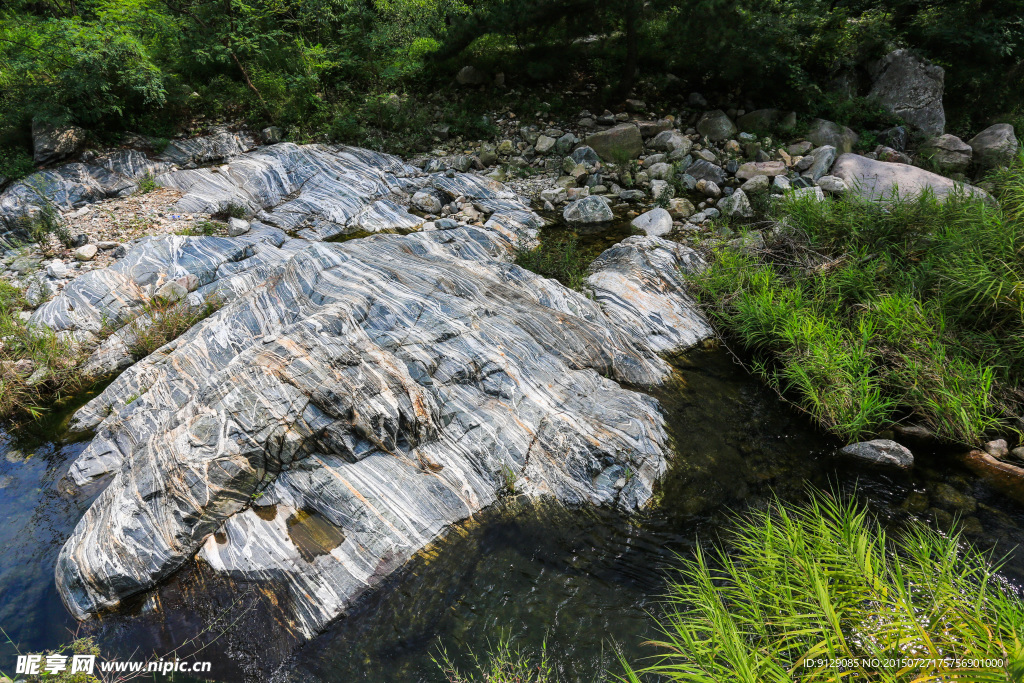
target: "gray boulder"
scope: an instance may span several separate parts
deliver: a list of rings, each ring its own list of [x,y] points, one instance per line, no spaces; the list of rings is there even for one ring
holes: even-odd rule
[[[732,120],[721,110],[712,110],[704,113],[697,122],[696,128],[699,133],[711,140],[716,142],[732,138],[737,134],[738,130]]]
[[[754,216],[754,211],[746,194],[742,189],[738,189],[730,195],[721,199],[716,206],[723,216],[730,218],[750,218]]]
[[[949,133],[929,139],[918,148],[918,153],[923,160],[932,164],[941,171],[948,173],[962,172],[967,169],[971,162],[973,152],[971,146],[964,142],[959,138]]]
[[[686,173],[697,181],[704,180],[712,182],[720,186],[724,184],[726,176],[725,170],[720,166],[704,160],[697,160],[687,168]]]
[[[783,114],[777,109],[767,108],[752,111],[738,117],[736,123],[740,130],[748,132],[766,132],[778,123]]]
[[[232,217],[228,218],[228,226],[227,233],[229,237],[237,237],[246,233],[250,230],[250,225],[249,221],[244,220]]]
[[[442,207],[442,201],[435,193],[426,191],[418,191],[413,196],[411,201],[413,205],[420,210],[430,214],[440,214]]]
[[[980,168],[989,169],[1009,165],[1017,155],[1019,145],[1013,126],[1009,124],[996,124],[985,129],[968,142],[973,152],[973,160]]]
[[[555,138],[545,135],[539,135],[536,140],[535,147],[536,152],[540,154],[546,154],[553,150],[557,141]]]
[[[600,163],[600,158],[596,152],[589,146],[584,145],[577,148],[569,155],[575,163],[584,165],[588,172],[593,171]]]
[[[944,71],[941,67],[916,56],[906,49],[898,49],[883,57],[874,70],[874,81],[869,96],[878,100],[884,107],[924,133],[936,136],[944,133],[945,117],[943,105]]]
[[[821,147],[816,148],[805,160],[810,159],[810,165],[801,175],[813,182],[828,174],[836,159],[837,155],[836,148],[830,145],[826,145]]]
[[[468,65],[459,70],[456,76],[456,82],[461,85],[468,86],[474,86],[483,84],[486,80],[486,76],[482,71],[472,66]]]
[[[854,131],[849,128],[833,122],[822,119],[814,119],[810,125],[805,137],[817,147],[828,145],[833,147],[841,154],[851,152],[859,137]]]
[[[884,439],[877,439],[869,441],[852,444],[841,449],[840,453],[874,465],[894,467],[905,470],[910,469],[914,463],[914,457],[910,450],[895,441]]]
[[[623,123],[604,131],[600,131],[587,136],[585,144],[593,149],[604,162],[621,163],[639,157],[643,150],[643,140],[637,127],[633,124]]]
[[[77,126],[65,124],[61,125],[53,124],[34,118],[31,125],[34,155],[32,160],[37,164],[44,164],[67,157],[75,152],[85,142],[85,131]]]
[[[646,235],[660,237],[672,231],[672,217],[667,209],[661,208],[655,208],[635,218],[631,223],[633,227],[644,232]]]
[[[854,154],[843,154],[834,164],[831,174],[844,180],[850,192],[870,201],[883,202],[891,201],[896,195],[903,199],[910,199],[919,196],[924,192],[931,192],[941,201],[951,194],[958,192],[991,202],[989,195],[980,189],[910,165],[878,161]]]
[[[816,185],[826,192],[837,195],[842,195],[849,189],[843,179],[836,176],[826,175],[821,177],[816,181]]]
[[[665,152],[669,153],[678,151],[679,155],[684,155],[688,154],[692,146],[692,141],[678,131],[674,130],[662,131],[649,141],[648,145],[651,150]]]
[[[581,199],[574,201],[567,205],[563,212],[563,219],[569,224],[590,224],[606,222],[613,220],[614,216],[608,200],[601,196],[588,196]]]

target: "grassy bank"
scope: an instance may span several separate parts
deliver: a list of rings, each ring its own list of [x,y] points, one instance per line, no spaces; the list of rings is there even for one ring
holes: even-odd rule
[[[658,623],[659,636],[646,667],[624,662],[624,675],[606,674],[607,681],[702,683],[729,681],[748,683],[851,681],[1020,681],[1024,675],[1024,602],[998,575],[991,558],[965,544],[958,534],[943,535],[916,521],[892,534],[885,532],[859,503],[817,493],[803,506],[778,503],[738,518],[714,548],[698,552],[674,570]],[[547,651],[532,657],[501,640],[487,658],[473,658],[472,671],[459,671],[445,654],[437,662],[450,683],[555,683],[562,680]]]
[[[941,204],[932,195],[882,206],[850,197],[817,203],[812,198],[775,204],[779,229],[767,236],[765,249],[755,252],[721,246],[709,253],[710,267],[694,279],[700,300],[723,335],[751,353],[753,370],[829,429],[851,440],[878,433],[896,423],[920,424],[945,439],[973,445],[989,435],[1005,435],[1020,430],[1024,396],[1019,389],[1024,372],[1024,169],[1021,164],[996,178],[1001,209],[956,196]]]

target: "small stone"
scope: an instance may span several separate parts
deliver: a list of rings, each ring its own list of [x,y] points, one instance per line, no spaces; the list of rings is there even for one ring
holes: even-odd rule
[[[184,287],[188,292],[192,292],[199,288],[200,280],[196,275],[190,273],[186,275],[175,279],[176,282]]]
[[[68,266],[62,261],[58,259],[55,259],[48,264],[46,268],[46,272],[50,277],[59,279],[67,276],[69,272]]]
[[[669,201],[668,211],[673,219],[684,219],[688,218],[694,214],[696,210],[692,202],[685,198],[674,198]]]
[[[510,139],[506,139],[501,141],[497,147],[497,151],[499,155],[507,156],[513,153],[514,147],[513,143]]]
[[[95,243],[99,250],[104,251],[115,249],[120,245],[116,242],[112,241],[99,241]]]
[[[539,135],[535,144],[535,149],[538,154],[548,154],[554,147],[557,139],[544,135]]]
[[[664,180],[653,180],[651,183],[651,195],[654,200],[657,200],[663,196],[665,196],[669,199],[674,198],[675,191],[673,186],[668,182]]]
[[[542,200],[554,204],[558,204],[563,203],[566,199],[566,189],[561,187],[557,187],[553,188],[548,188],[540,192],[540,196]]]
[[[750,218],[754,216],[754,211],[745,192],[740,188],[718,202],[717,206],[724,216],[731,218]]]
[[[667,209],[659,208],[655,208],[635,218],[631,223],[633,227],[644,232],[647,236],[655,236],[659,237],[669,233],[672,229],[672,217]]]
[[[78,234],[72,238],[71,243],[71,247],[74,248],[80,247],[86,245],[89,241],[89,236],[86,234]]]
[[[910,450],[904,446],[894,441],[886,439],[878,439],[869,441],[852,444],[841,449],[841,453],[875,465],[894,466],[905,470],[911,468],[914,463],[914,457]]]
[[[247,233],[250,229],[250,223],[244,220],[232,217],[228,219],[227,235],[231,237],[236,237]]]
[[[90,261],[94,259],[98,251],[97,245],[92,244],[86,244],[74,250],[73,255],[76,260],[81,261]]]
[[[845,193],[848,189],[844,180],[836,176],[826,175],[818,179],[816,183],[822,190],[831,194],[841,195]]]
[[[176,280],[172,280],[161,286],[154,294],[154,298],[167,302],[176,302],[188,295],[188,289]]]
[[[1008,445],[1005,439],[997,439],[987,442],[984,446],[984,450],[993,457],[1001,459],[1006,457],[1009,452]]]
[[[740,189],[749,195],[762,193],[768,191],[770,187],[770,180],[767,175],[759,174],[752,177],[743,184]]]
[[[648,174],[651,179],[664,180],[668,180],[672,173],[672,166],[663,162],[652,164],[652,166],[648,169]]]

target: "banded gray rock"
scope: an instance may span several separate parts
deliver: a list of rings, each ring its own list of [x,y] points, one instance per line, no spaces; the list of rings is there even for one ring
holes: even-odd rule
[[[657,401],[626,386],[651,386],[663,381],[670,369],[658,354],[684,349],[708,337],[712,330],[686,295],[683,274],[702,265],[690,248],[654,237],[633,237],[607,251],[593,263],[586,296],[511,264],[517,246],[532,243],[542,222],[513,192],[492,180],[451,172],[423,175],[397,158],[353,148],[281,143],[232,157],[224,168],[165,172],[156,181],[182,190],[181,210],[201,212],[239,202],[255,217],[249,231],[237,237],[156,237],[140,240],[116,265],[79,276],[33,314],[32,322],[87,342],[105,325],[147,324],[135,315],[171,281],[186,280],[192,305],[214,295],[226,302],[219,311],[134,365],[127,327],[94,348],[87,371],[121,374],[73,417],[73,428],[95,433],[68,473],[73,482],[107,482],[61,551],[56,570],[58,587],[67,607],[79,618],[118,606],[127,597],[150,588],[197,554],[214,569],[240,578],[275,580],[285,595],[279,604],[296,631],[309,638],[448,527],[495,501],[503,490],[578,504],[612,505],[630,511],[649,501],[654,483],[667,467],[669,449]],[[404,209],[408,196],[419,189],[472,202],[488,222],[406,234],[376,234],[334,245],[317,240],[358,231],[402,233],[423,222]],[[116,163],[136,174],[151,172],[147,158],[127,157]]]

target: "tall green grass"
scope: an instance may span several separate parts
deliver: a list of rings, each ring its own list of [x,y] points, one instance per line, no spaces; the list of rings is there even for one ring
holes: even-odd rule
[[[1001,208],[958,195],[941,202],[931,195],[879,205],[851,197],[819,203],[810,198],[779,203],[780,230],[757,255],[720,246],[711,256],[709,268],[693,278],[701,301],[723,333],[753,353],[753,369],[832,431],[852,439],[872,434],[903,420],[926,426],[945,439],[976,445],[985,435],[1015,431],[1024,410],[1024,394],[1018,388],[1024,375],[1024,171],[1021,164],[997,177]]]
[[[883,531],[859,504],[817,494],[804,506],[775,505],[740,518],[723,546],[685,561],[671,587],[660,623],[661,638],[652,643],[659,651],[650,665],[635,670],[627,665],[626,682],[661,680],[682,683],[830,681],[924,682],[929,681],[1020,681],[1024,675],[1024,601],[1000,578],[989,558],[967,546],[957,534],[944,536],[917,522],[892,537]]]

